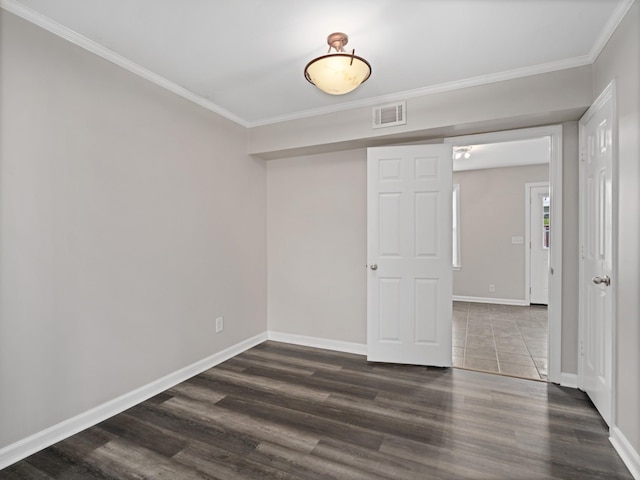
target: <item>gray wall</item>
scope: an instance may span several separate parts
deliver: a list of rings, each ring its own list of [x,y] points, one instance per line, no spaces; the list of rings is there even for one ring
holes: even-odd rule
[[[248,132],[248,152],[266,159],[277,159],[365,147],[424,140],[430,138],[436,138],[561,123],[578,119],[591,103],[592,91],[591,66],[584,66],[473,87],[407,99],[407,124],[388,128],[372,129],[371,124],[371,107],[353,108],[343,111],[250,128]]]
[[[246,156],[246,130],[0,9],[0,134],[1,140],[0,189],[0,448],[4,447],[266,330],[266,172],[264,163]],[[225,315],[225,331],[220,335],[214,334],[214,317]]]
[[[269,161],[267,165],[268,217],[268,307],[269,330],[362,344],[366,343],[366,162],[366,150],[360,149],[328,154]]]
[[[512,244],[512,236],[525,236],[525,184],[533,182],[549,182],[549,164],[453,172],[453,184],[460,184],[460,231],[461,269],[453,271],[453,295],[461,296],[515,300],[524,300],[525,282],[525,244]],[[488,284],[495,284],[495,292],[489,292]]]
[[[617,330],[615,349],[617,370],[616,387],[615,422],[637,453],[640,452],[640,376],[637,369],[640,364],[640,229],[639,213],[640,209],[640,2],[635,2],[594,64],[594,100],[612,79],[616,80],[617,96],[618,152],[618,173],[616,177],[618,185],[618,243],[614,247],[619,259],[614,267],[612,280],[617,283],[617,298],[615,302]]]

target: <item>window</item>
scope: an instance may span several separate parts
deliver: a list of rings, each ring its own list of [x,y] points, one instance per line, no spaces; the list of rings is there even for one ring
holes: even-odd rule
[[[550,241],[550,197],[546,195],[541,197],[542,204],[543,222],[543,230],[542,247],[544,249],[549,249]]]
[[[452,207],[452,266],[455,268],[461,268],[460,255],[460,208],[459,203],[460,196],[459,192],[460,188],[459,184],[453,184]]]

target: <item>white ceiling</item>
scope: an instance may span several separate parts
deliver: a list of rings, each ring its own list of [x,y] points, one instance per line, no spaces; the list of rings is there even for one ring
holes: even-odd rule
[[[453,171],[459,171],[520,166],[543,164],[549,164],[551,155],[551,148],[550,137],[545,137],[493,143],[468,145],[471,147],[469,158],[453,159]]]
[[[332,111],[358,105],[372,105],[433,92],[592,63],[633,0],[342,0],[85,0],[0,0],[1,6],[225,116],[244,125],[251,126]],[[308,61],[327,52],[326,36],[337,30],[350,36],[349,47],[372,64],[372,77],[355,92],[337,97],[322,93],[304,79],[303,70]]]

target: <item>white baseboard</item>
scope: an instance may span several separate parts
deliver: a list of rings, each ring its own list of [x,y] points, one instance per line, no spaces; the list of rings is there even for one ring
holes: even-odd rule
[[[134,390],[71,418],[5,447],[0,450],[0,470],[41,450],[140,403],[230,358],[261,343],[267,339],[267,333],[262,333],[239,343]]]
[[[330,350],[363,355],[367,355],[367,344],[362,344],[314,337],[269,331],[268,334],[268,339],[281,342]]]
[[[612,426],[610,430],[610,441],[621,458],[629,470],[635,480],[640,480],[640,455],[633,447],[618,427]]]
[[[522,306],[529,306],[529,303],[524,300],[514,299],[507,299],[495,298],[483,297],[463,296],[453,295],[453,301],[467,302],[474,303],[485,303],[505,305]]]
[[[561,372],[560,377],[560,385],[566,387],[574,388],[578,388],[578,378],[577,374],[568,373],[564,372]]]

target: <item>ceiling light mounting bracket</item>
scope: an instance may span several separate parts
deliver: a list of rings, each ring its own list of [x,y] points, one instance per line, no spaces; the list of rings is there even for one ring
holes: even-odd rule
[[[337,53],[344,52],[344,47],[348,42],[348,36],[345,34],[340,32],[336,32],[331,34],[327,37],[327,42],[329,46],[328,54],[330,53],[332,47]]]

